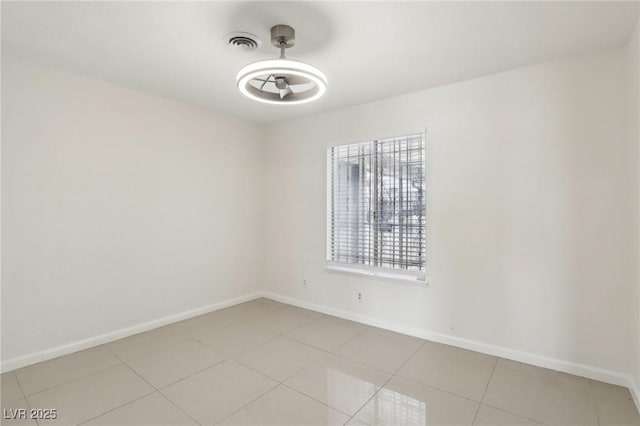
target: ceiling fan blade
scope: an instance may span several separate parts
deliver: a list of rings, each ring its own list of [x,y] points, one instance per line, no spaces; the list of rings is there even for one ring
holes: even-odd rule
[[[274,75],[269,75],[266,80],[259,79],[255,79],[261,81],[262,81],[262,83],[259,90],[262,91],[264,87],[269,81],[273,76]]]
[[[286,78],[286,82],[290,85],[297,85],[308,84],[312,82],[308,79],[300,76],[294,75],[288,75]]]
[[[283,99],[292,94],[293,94],[293,92],[289,86],[288,84],[284,89],[279,89],[280,99]]]

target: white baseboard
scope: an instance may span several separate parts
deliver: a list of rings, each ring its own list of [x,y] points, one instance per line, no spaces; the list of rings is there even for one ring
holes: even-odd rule
[[[628,387],[635,400],[636,406],[640,413],[640,390],[638,384],[628,375],[613,371],[591,366],[553,358],[468,339],[418,328],[406,326],[392,322],[375,318],[305,301],[271,292],[264,292],[263,296],[280,302],[377,327],[420,338],[507,359],[584,377],[624,387]]]
[[[629,376],[629,380],[628,387],[635,404],[636,408],[640,414],[640,383]]]
[[[19,357],[7,360],[2,360],[0,367],[0,371],[4,373],[13,370],[93,347],[146,331],[211,312],[231,306],[259,298],[264,296],[262,292],[257,292],[251,294],[207,305],[197,308],[163,317],[92,337],[77,341],[42,351],[32,353]]]

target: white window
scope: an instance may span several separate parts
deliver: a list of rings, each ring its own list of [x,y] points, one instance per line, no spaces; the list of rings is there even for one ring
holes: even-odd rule
[[[425,134],[413,135],[332,147],[328,149],[327,192],[327,259],[329,269],[333,269],[396,277],[403,276],[424,281],[426,258],[426,226],[425,161]]]

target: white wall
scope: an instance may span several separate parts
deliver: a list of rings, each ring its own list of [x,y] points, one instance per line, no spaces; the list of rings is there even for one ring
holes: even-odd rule
[[[263,147],[261,128],[227,116],[74,75],[23,64],[3,56],[2,71],[2,255],[2,363],[41,351],[250,293],[262,285],[258,282],[262,251],[260,235],[262,211],[261,187]]]
[[[635,204],[635,213],[636,221],[634,230],[636,237],[634,252],[636,263],[634,282],[635,290],[635,301],[634,334],[635,338],[634,365],[634,375],[636,390],[636,397],[640,398],[640,222],[640,175],[640,19],[632,34],[626,47],[627,59],[628,109],[628,127],[630,147],[630,160],[635,171],[635,184],[630,185],[631,197]],[[640,405],[640,399],[636,402]]]
[[[626,380],[631,363],[633,308],[631,278],[635,262],[630,253],[634,238],[629,231],[635,220],[628,190],[631,168],[627,153],[625,51],[619,49],[532,67],[272,125],[267,128],[267,180],[266,275],[271,292],[416,329],[460,338],[569,363],[568,369],[579,363],[606,380]],[[328,146],[417,131],[427,126],[428,246],[428,287],[325,271],[325,154]],[[364,302],[356,302],[356,292],[364,293]]]

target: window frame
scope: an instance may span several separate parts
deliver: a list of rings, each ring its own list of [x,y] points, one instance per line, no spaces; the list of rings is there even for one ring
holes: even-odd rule
[[[378,136],[357,141],[334,143],[326,145],[324,171],[325,169],[325,215],[324,219],[325,233],[325,272],[353,274],[365,277],[394,281],[417,285],[421,287],[429,286],[428,276],[429,262],[428,250],[429,196],[428,185],[429,171],[427,167],[428,144],[427,139],[427,127],[413,132],[406,132],[390,136]],[[425,265],[423,271],[412,271],[404,269],[395,269],[378,266],[331,261],[330,235],[331,229],[330,223],[331,213],[331,206],[329,202],[329,196],[332,190],[331,186],[333,182],[329,178],[329,167],[331,152],[333,148],[349,145],[398,138],[409,137],[422,133],[424,140],[423,152],[425,188],[424,200],[425,206],[425,253]]]

